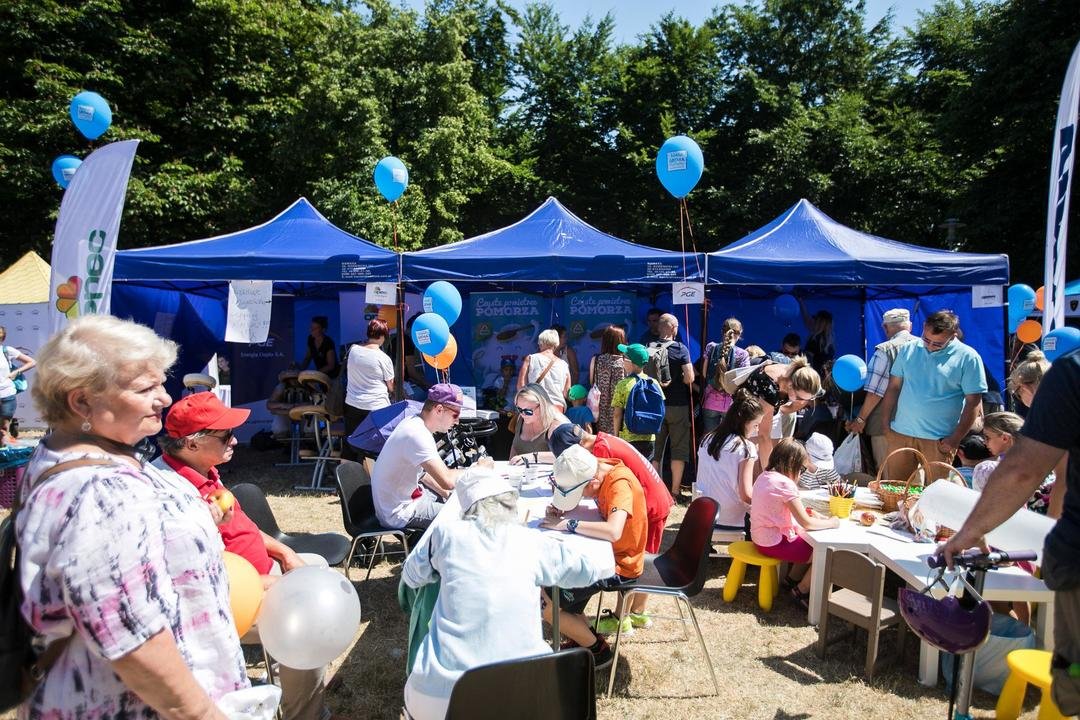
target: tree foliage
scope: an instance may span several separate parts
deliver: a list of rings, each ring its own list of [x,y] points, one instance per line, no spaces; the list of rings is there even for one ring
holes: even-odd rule
[[[0,5],[0,196],[7,220],[0,232],[5,263],[31,247],[47,256],[60,197],[48,169],[55,155],[90,152],[67,118],[68,100],[82,88],[99,91],[114,107],[114,125],[100,141],[141,139],[121,232],[121,247],[156,245],[208,236],[262,222],[303,194],[341,227],[391,248],[419,248],[450,242],[514,221],[551,194],[594,225],[626,238],[663,247],[679,247],[675,204],[654,179],[653,160],[663,139],[678,132],[694,136],[706,155],[706,175],[689,199],[699,250],[724,246],[805,196],[842,222],[898,240],[936,246],[947,244],[943,221],[956,217],[964,224],[951,247],[1011,254],[1015,277],[1037,284],[1041,271],[1052,126],[1067,60],[1080,35],[1080,6],[1073,0],[941,0],[911,28],[895,28],[890,16],[869,27],[863,0],[764,0],[719,6],[698,26],[670,12],[629,45],[615,43],[611,15],[567,27],[552,6],[539,3],[518,9],[503,0],[429,0],[421,12],[384,0],[11,0]],[[378,195],[370,176],[377,159],[394,153],[410,167],[410,190],[392,208]],[[1080,227],[1079,201],[1072,208],[1074,230]]]

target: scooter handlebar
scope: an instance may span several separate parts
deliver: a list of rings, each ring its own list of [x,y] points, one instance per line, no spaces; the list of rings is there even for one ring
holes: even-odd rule
[[[954,565],[962,567],[993,567],[1019,561],[1033,561],[1037,559],[1037,552],[1032,550],[1006,551],[995,550],[985,553],[979,550],[971,549],[953,557]],[[945,559],[943,554],[936,554],[927,558],[927,564],[932,568],[939,568],[945,566]]]

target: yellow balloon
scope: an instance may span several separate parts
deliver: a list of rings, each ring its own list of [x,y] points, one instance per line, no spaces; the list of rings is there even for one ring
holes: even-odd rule
[[[229,581],[229,597],[232,614],[238,634],[241,638],[254,625],[261,605],[264,591],[262,581],[257,571],[248,560],[239,555],[226,551],[224,555],[224,563]]]
[[[434,356],[423,354],[423,357],[427,363],[437,370],[445,370],[449,368],[457,356],[458,348],[455,338],[450,334],[446,347],[438,354]]]
[[[1036,343],[1042,335],[1042,327],[1041,323],[1035,320],[1029,319],[1022,322],[1018,325],[1015,333],[1018,339],[1024,343]]]

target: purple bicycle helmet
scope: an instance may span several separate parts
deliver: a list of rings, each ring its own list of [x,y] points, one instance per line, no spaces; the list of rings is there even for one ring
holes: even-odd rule
[[[929,595],[907,588],[901,588],[899,596],[899,602],[901,615],[916,635],[936,648],[952,654],[963,654],[976,649],[985,642],[990,632],[992,613],[989,603],[980,599],[968,608],[957,598],[951,595],[939,600]]]

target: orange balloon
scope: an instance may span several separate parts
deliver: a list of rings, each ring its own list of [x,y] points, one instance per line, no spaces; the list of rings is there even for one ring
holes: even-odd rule
[[[229,597],[232,614],[238,635],[242,638],[255,623],[264,593],[262,581],[257,571],[248,560],[236,554],[226,551],[223,558],[229,581]]]
[[[1034,343],[1038,341],[1042,335],[1043,329],[1041,323],[1035,320],[1029,319],[1020,323],[1016,330],[1016,336],[1021,342],[1028,343]]]
[[[1045,288],[1040,286],[1036,292],[1035,301],[1035,308],[1040,311],[1044,310],[1045,296]]]
[[[446,347],[438,354],[434,356],[423,354],[423,357],[427,363],[437,370],[444,370],[448,369],[455,359],[458,352],[458,346],[454,337],[450,334]]]

